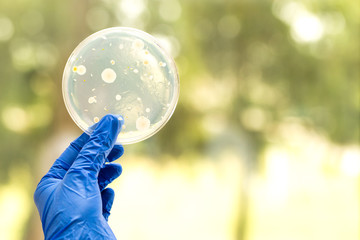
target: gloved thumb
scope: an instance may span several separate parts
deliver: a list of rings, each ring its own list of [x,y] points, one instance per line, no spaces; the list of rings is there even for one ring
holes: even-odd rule
[[[106,221],[108,221],[108,218],[110,214],[110,211],[112,207],[115,195],[114,190],[110,188],[105,188],[101,193],[102,203],[102,207],[103,215]]]

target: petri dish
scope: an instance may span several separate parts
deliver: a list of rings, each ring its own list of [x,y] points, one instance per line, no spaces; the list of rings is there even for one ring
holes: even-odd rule
[[[116,142],[123,144],[129,144],[138,142],[150,137],[159,131],[168,121],[174,112],[179,96],[179,76],[174,60],[164,49],[156,38],[145,32],[133,28],[115,27],[102,30],[91,35],[81,42],[71,54],[66,64],[63,75],[62,84],[63,97],[67,109],[74,122],[84,131],[91,134],[91,127],[107,114],[120,115],[124,120],[124,124]]]

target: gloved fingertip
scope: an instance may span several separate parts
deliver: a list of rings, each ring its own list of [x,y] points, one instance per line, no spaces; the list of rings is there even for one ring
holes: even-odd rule
[[[117,159],[121,157],[124,153],[124,149],[122,145],[116,144],[115,144],[113,148],[109,154],[107,158],[109,162],[115,161]]]
[[[115,168],[116,173],[113,174],[113,178],[111,179],[112,181],[120,176],[123,170],[122,165],[120,164],[112,163],[113,165],[114,170]]]
[[[113,189],[111,188],[107,188],[103,190],[101,194],[108,199],[112,199],[113,200],[115,193]]]
[[[120,115],[115,115],[107,114],[109,115],[105,115],[98,123],[96,123],[88,128],[88,131],[91,135],[101,124],[104,125],[103,123],[106,121],[110,120],[111,121],[115,121],[116,123],[116,119],[120,122],[119,129],[120,130],[121,130],[123,125],[124,125],[124,118]]]
[[[120,115],[115,115],[118,119],[120,122],[122,127],[124,124],[124,118]]]
[[[114,200],[115,194],[114,190],[110,188],[105,188],[101,193],[102,201],[103,211],[103,215],[106,220],[107,221],[110,214],[110,211],[112,207]]]
[[[104,132],[104,130],[107,131],[111,131],[109,132],[115,133],[116,137],[119,133],[121,128],[121,124],[122,125],[120,120],[118,120],[118,117],[114,115],[108,114],[109,115],[105,115],[100,121],[96,127],[92,135]]]
[[[120,132],[121,127],[121,123],[115,115],[112,115],[108,114],[110,115],[105,115],[98,123],[95,129],[91,134],[89,141],[89,142],[93,142],[91,144],[99,145],[103,149],[107,148],[108,153],[106,155],[110,152],[116,142],[118,135]]]
[[[106,186],[112,182],[121,175],[122,171],[122,167],[120,164],[114,163],[109,163],[102,167],[101,169],[98,176],[98,182],[100,191],[104,191],[103,190]]]

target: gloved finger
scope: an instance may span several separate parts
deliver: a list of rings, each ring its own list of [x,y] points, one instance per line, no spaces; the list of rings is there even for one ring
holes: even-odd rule
[[[89,139],[90,137],[88,134],[84,133],[81,135],[76,139],[72,142],[71,142],[69,146],[60,156],[54,163],[47,174],[46,173],[45,177],[50,177],[58,179],[62,179],[76,158],[78,154],[82,148]],[[122,145],[115,145],[113,149],[111,151],[107,159],[110,163],[111,162],[119,158],[123,155],[124,151],[124,149]]]
[[[109,184],[114,180],[121,175],[122,171],[122,167],[120,164],[114,163],[110,163],[108,164],[107,164],[102,168],[101,169],[98,176],[98,182],[100,190],[101,191]]]
[[[89,140],[90,136],[85,133],[82,134],[69,145],[69,146],[60,156],[54,163],[48,172],[44,177],[50,177],[58,179],[62,179],[75,160],[82,148],[87,142]]]
[[[83,147],[79,153],[76,159],[65,176],[64,180],[68,185],[74,189],[84,191],[91,191],[89,184],[88,186],[89,181],[93,183],[97,183],[97,179],[100,169],[103,165],[107,157],[112,149],[114,145],[121,128],[122,122],[120,122],[116,116],[112,115],[105,115],[98,124],[96,128],[91,135],[87,143]],[[73,186],[71,185],[76,184]]]
[[[115,194],[114,190],[110,188],[106,188],[101,192],[102,204],[102,212],[104,217],[107,222],[108,220],[108,218],[110,214],[110,211],[112,207],[115,195]]]
[[[108,161],[110,162],[114,161],[122,156],[124,152],[124,149],[122,145],[116,144],[115,144],[113,148],[109,154],[107,158]]]

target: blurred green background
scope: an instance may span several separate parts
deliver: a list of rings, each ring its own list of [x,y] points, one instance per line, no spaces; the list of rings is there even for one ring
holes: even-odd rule
[[[81,133],[66,111],[61,94],[62,73],[67,59],[74,48],[87,36],[101,29],[116,26],[135,27],[146,31],[160,39],[177,61],[181,82],[181,91],[178,106],[171,120],[158,134],[143,142],[125,146],[125,154],[119,161],[124,167],[123,175],[112,185],[116,193],[110,224],[118,239],[286,240],[320,239],[335,240],[356,240],[360,238],[359,180],[360,176],[359,112],[360,108],[359,87],[359,31],[360,27],[359,2],[350,0],[313,1],[185,0],[70,0],[56,1],[34,0],[5,0],[0,3],[0,239],[43,239],[41,223],[32,198],[36,185],[52,163],[71,141]]]

